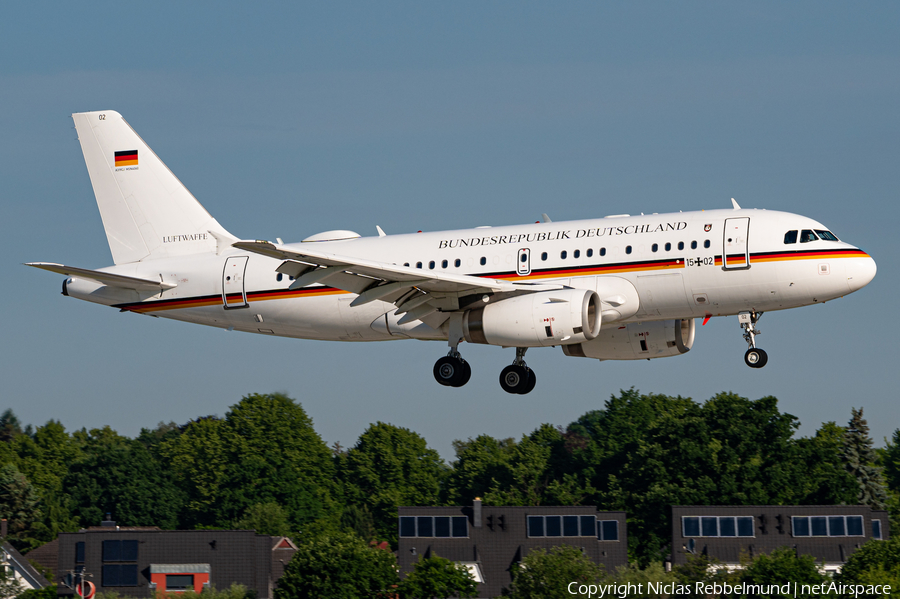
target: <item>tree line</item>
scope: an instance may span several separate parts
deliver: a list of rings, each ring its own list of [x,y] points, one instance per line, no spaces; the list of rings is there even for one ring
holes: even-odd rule
[[[380,421],[369,426],[351,448],[328,447],[299,403],[282,394],[253,394],[242,398],[222,416],[204,416],[183,424],[161,423],[130,439],[107,427],[69,431],[55,419],[39,427],[23,426],[10,409],[0,416],[0,516],[9,519],[9,540],[24,552],[51,540],[59,533],[97,524],[109,513],[123,526],[158,526],[165,529],[252,528],[264,534],[291,535],[298,539],[335,538],[347,533],[366,541],[386,541],[396,549],[398,506],[468,505],[477,496],[488,505],[589,505],[628,512],[629,558],[642,567],[661,560],[670,551],[669,504],[866,504],[890,510],[895,527],[900,508],[900,429],[884,447],[875,450],[861,410],[853,409],[846,427],[827,421],[810,437],[798,437],[798,418],[780,411],[774,396],[753,400],[723,392],[705,401],[625,390],[563,428],[545,423],[518,439],[499,439],[484,435],[454,442],[455,458],[448,463],[418,433]]]

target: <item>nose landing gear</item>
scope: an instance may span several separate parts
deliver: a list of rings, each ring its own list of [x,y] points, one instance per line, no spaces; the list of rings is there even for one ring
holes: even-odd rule
[[[502,370],[499,378],[501,387],[505,392],[513,394],[526,394],[530,392],[534,389],[536,382],[536,377],[533,370],[529,369],[524,360],[524,354],[528,348],[516,348],[516,358],[512,365],[506,367]]]
[[[740,325],[744,331],[743,336],[749,347],[744,356],[744,360],[747,365],[753,368],[761,368],[765,366],[768,360],[767,353],[763,350],[756,347],[755,337],[762,332],[754,327],[763,313],[754,312],[743,312],[738,314]]]

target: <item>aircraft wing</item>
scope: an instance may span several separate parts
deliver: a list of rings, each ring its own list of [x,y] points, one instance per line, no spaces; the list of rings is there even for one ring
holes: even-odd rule
[[[516,294],[558,289],[563,287],[558,284],[545,284],[521,283],[434,270],[425,270],[395,264],[339,255],[321,251],[313,247],[300,249],[260,240],[234,242],[233,247],[285,261],[276,270],[296,278],[290,289],[296,289],[317,283],[327,284],[360,295],[350,305],[355,306],[378,300],[394,303],[398,306],[397,314],[406,313],[400,323],[421,320],[438,310],[451,311],[459,309],[458,299],[462,296],[491,292]]]
[[[94,281],[112,287],[144,291],[158,291],[175,287],[175,284],[151,280],[74,267],[53,263],[34,262],[24,264],[63,275]]]

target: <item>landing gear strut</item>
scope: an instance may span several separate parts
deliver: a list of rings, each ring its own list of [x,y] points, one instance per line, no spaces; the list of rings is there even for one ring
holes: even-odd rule
[[[462,357],[458,350],[458,346],[463,338],[461,324],[461,316],[454,315],[450,320],[448,339],[450,349],[447,355],[437,360],[433,369],[433,374],[436,381],[442,385],[453,387],[461,387],[469,381],[471,376],[471,367]]]
[[[745,363],[752,368],[761,368],[766,365],[768,359],[765,351],[756,347],[755,337],[762,332],[754,327],[763,313],[754,312],[743,312],[738,314],[740,325],[744,331],[743,336],[749,347],[744,356]]]
[[[516,348],[516,357],[513,363],[502,370],[499,378],[500,384],[504,391],[513,394],[526,394],[530,392],[534,389],[536,382],[536,377],[534,373],[526,364],[524,360],[524,354],[528,348]]]

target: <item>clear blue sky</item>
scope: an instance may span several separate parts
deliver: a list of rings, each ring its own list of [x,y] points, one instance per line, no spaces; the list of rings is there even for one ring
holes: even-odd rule
[[[436,3],[96,3],[30,2],[4,5],[0,12],[0,221],[3,331],[0,347],[0,407],[12,407],[23,421],[38,424],[57,417],[70,429],[108,424],[129,437],[159,422],[223,413],[245,393],[285,391],[302,403],[325,440],[350,446],[370,422],[383,421],[413,429],[449,459],[452,440],[483,434],[518,437],[544,422],[565,425],[625,387],[704,399],[726,389],[754,399],[773,394],[809,435],[825,420],[846,424],[852,407],[863,406],[877,443],[898,427],[898,193],[900,177],[900,3],[847,3],[600,2],[534,3],[516,1]],[[432,363],[447,350],[441,343],[343,344],[267,338],[128,314],[60,296],[61,277],[20,266],[26,261],[54,261],[93,269],[112,263],[71,119],[72,111],[119,110],[221,224],[239,237],[297,240],[320,231],[345,227],[372,236],[378,223],[389,233],[532,222],[546,211],[555,221],[630,213],[729,207],[733,196],[744,206],[792,211],[815,218],[875,257],[880,272],[865,290],[825,305],[768,314],[759,322],[770,363],[758,372],[743,365],[744,344],[735,318],[715,319],[699,330],[694,350],[680,358],[620,363],[567,358],[557,349],[533,350],[527,355],[539,378],[529,396],[508,396],[497,385],[498,372],[512,359],[512,350],[462,346],[474,375],[464,389],[441,388],[432,380]]]

